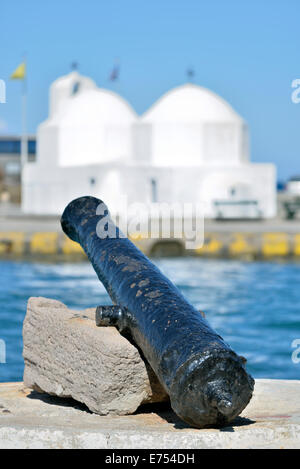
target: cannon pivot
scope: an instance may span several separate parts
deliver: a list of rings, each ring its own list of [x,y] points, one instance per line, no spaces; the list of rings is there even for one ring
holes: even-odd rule
[[[116,326],[120,331],[122,328],[122,323],[124,319],[124,315],[122,307],[115,305],[108,305],[110,306],[104,305],[106,306],[98,306],[96,309],[96,313],[95,318],[97,326]]]

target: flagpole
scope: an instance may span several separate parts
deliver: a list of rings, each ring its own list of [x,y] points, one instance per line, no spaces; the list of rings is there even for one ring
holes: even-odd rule
[[[23,168],[27,161],[28,157],[28,148],[27,125],[27,81],[26,74],[25,74],[22,85],[22,95],[21,99],[22,101],[21,105],[22,109],[22,115],[21,138],[21,170],[23,170]]]
[[[28,148],[27,125],[27,81],[26,58],[26,54],[23,61],[23,62],[18,66],[9,78],[14,79],[22,80],[21,95],[21,131],[20,154],[20,171],[21,193],[21,199],[23,192],[24,172],[24,168],[28,160]]]
[[[23,79],[22,87],[21,106],[22,119],[21,130],[21,150],[20,169],[21,179],[20,177],[21,189],[21,204],[23,200],[24,188],[24,172],[25,166],[28,160],[28,147],[27,124],[27,71],[25,67],[25,75]],[[26,61],[25,66],[26,68]]]

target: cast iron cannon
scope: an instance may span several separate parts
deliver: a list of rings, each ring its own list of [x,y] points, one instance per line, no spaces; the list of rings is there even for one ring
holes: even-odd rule
[[[170,397],[171,406],[178,416],[193,426],[199,427],[224,425],[240,414],[251,398],[255,380],[246,372],[243,360],[230,347],[209,325],[205,318],[187,301],[181,293],[139,249],[123,235],[110,219],[108,209],[102,201],[93,197],[82,197],[71,202],[65,209],[61,219],[63,231],[74,241],[80,243],[92,264],[100,280],[104,285],[115,306],[97,307],[97,325],[114,325],[123,333],[129,333],[152,367],[161,383]],[[103,226],[113,228],[112,235],[103,236]],[[101,234],[98,227],[102,227]]]

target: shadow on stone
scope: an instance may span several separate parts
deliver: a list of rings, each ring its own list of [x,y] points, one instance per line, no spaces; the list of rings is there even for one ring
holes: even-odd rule
[[[221,428],[220,429],[221,432],[234,432],[236,427],[248,426],[253,424],[257,422],[253,420],[245,417],[236,417],[233,421],[230,426],[228,426]]]
[[[148,404],[141,405],[134,414],[135,415],[152,413],[156,414],[167,423],[174,425],[174,428],[179,429],[183,429],[192,428],[191,426],[180,419],[174,412],[171,407],[169,399],[168,401],[158,403]]]
[[[181,420],[174,412],[171,407],[169,402],[170,401],[152,404],[147,404],[140,406],[134,414],[135,415],[153,413],[157,414],[160,418],[173,425],[175,429],[188,429],[195,428]],[[208,429],[217,429],[223,432],[234,432],[236,427],[248,426],[257,422],[245,417],[236,417],[232,422],[230,426],[223,427],[211,426],[205,428]]]
[[[52,405],[64,407],[72,407],[77,410],[79,410],[90,414],[94,413],[90,411],[86,405],[77,401],[72,398],[52,396],[52,395],[45,393],[41,393],[37,391],[31,391],[31,393],[27,395],[27,398],[37,400],[39,400],[47,404]]]

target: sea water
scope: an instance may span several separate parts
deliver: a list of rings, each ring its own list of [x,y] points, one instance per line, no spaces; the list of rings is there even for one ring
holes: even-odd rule
[[[197,308],[204,311],[207,319],[211,325],[237,353],[247,358],[247,368],[252,375],[257,378],[300,379],[300,350],[297,355],[297,338],[300,346],[300,263],[246,262],[231,260],[205,260],[198,258],[181,257],[154,260],[156,264],[177,286],[189,301]],[[22,328],[28,297],[39,296],[56,299],[75,309],[82,309],[102,304],[112,303],[89,263],[44,263],[9,261],[0,261],[0,382],[21,381],[23,376],[24,364],[22,356]]]

